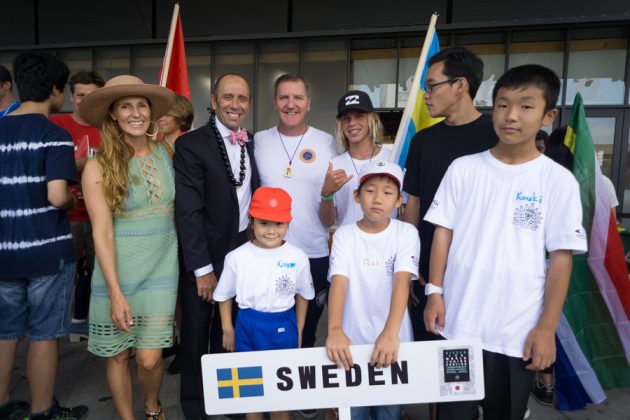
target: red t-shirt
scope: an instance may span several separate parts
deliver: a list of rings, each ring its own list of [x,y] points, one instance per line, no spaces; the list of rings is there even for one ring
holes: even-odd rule
[[[97,128],[80,124],[73,119],[71,114],[57,114],[49,117],[50,121],[63,128],[71,134],[75,147],[75,158],[88,157],[92,148],[92,153],[100,147],[101,141],[99,131]],[[68,216],[71,221],[89,221],[88,213],[83,200],[78,198],[79,191],[77,186],[71,186],[71,190],[75,199],[75,207],[72,211],[68,211]],[[81,172],[78,172],[78,179],[81,180]]]

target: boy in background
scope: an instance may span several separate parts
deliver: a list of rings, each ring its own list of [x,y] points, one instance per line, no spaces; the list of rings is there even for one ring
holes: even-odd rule
[[[483,347],[485,399],[481,401],[485,420],[502,419],[522,420],[526,411],[529,392],[536,371],[544,369],[554,362],[556,353],[554,337],[569,283],[573,252],[586,252],[586,235],[581,223],[582,216],[578,184],[571,173],[536,150],[535,136],[542,125],[552,124],[557,112],[555,108],[560,85],[558,78],[550,69],[537,65],[513,67],[499,79],[493,91],[493,125],[500,142],[490,150],[455,160],[448,170],[424,219],[436,225],[431,254],[429,280],[425,292],[429,296],[424,318],[426,330],[450,339],[480,339]],[[438,404],[438,419],[477,419],[477,401]],[[549,268],[545,269],[545,251],[550,255]]]

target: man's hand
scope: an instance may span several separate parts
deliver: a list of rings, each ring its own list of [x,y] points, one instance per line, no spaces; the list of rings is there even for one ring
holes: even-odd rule
[[[218,283],[214,272],[211,272],[196,278],[198,296],[203,300],[207,302],[213,302],[213,293]]]
[[[445,316],[445,310],[444,301],[442,295],[437,293],[435,293],[428,296],[427,304],[424,311],[424,321],[426,330],[440,336],[440,331],[444,330]]]
[[[345,333],[340,329],[329,332],[326,342],[326,349],[329,359],[335,363],[339,368],[343,368],[348,371],[353,364],[353,362],[349,347],[352,343]]]
[[[400,344],[400,340],[398,334],[387,333],[383,331],[376,340],[374,350],[370,362],[372,366],[376,365],[377,368],[389,367],[390,364],[397,361],[397,356]]]
[[[337,192],[351,179],[353,178],[353,175],[347,176],[345,171],[342,169],[338,169],[334,170],[331,161],[329,164],[326,174],[323,187],[321,191],[322,195],[328,196]]]
[[[535,371],[544,370],[553,364],[556,358],[555,335],[555,331],[548,331],[536,325],[528,334],[526,340],[524,349],[523,360],[526,361],[531,359],[531,363],[526,366],[526,369]]]

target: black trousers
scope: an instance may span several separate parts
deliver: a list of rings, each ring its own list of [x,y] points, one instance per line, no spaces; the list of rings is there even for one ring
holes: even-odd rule
[[[438,420],[471,420],[479,418],[478,405],[482,406],[484,420],[522,420],[527,409],[527,404],[532,383],[535,375],[535,371],[526,370],[525,363],[521,358],[512,357],[483,350],[485,398],[481,401],[470,401],[447,403],[439,403],[437,407]]]
[[[187,272],[187,278],[181,284],[180,292],[182,311],[181,340],[179,354],[181,362],[180,391],[180,404],[187,420],[206,419],[204,404],[201,370],[201,356],[208,353],[220,353],[224,352],[222,345],[222,329],[219,308],[218,304],[209,303],[202,300],[197,294],[196,280],[192,272]],[[247,242],[247,236],[245,232],[240,232],[239,237],[240,244]],[[235,312],[237,305],[233,305],[233,309]]]
[[[315,293],[315,298],[309,301],[305,323],[302,335],[302,348],[308,348],[313,347],[316,339],[316,332],[319,320],[327,301],[330,284],[327,279],[329,264],[329,257],[322,257],[309,259],[310,267],[310,271],[312,276]]]

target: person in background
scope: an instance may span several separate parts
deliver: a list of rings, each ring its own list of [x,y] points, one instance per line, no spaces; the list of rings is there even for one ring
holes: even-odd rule
[[[72,238],[66,211],[74,206],[74,199],[68,186],[78,181],[73,155],[73,144],[69,134],[48,120],[48,113],[60,111],[64,98],[64,90],[69,74],[67,65],[58,58],[46,53],[23,52],[17,55],[12,64],[22,105],[0,120],[0,222],[0,351],[0,419],[53,419],[82,418],[88,410],[86,406],[61,407],[54,396],[58,359],[58,338],[67,336],[70,323],[70,301],[75,265],[72,249]],[[26,362],[26,374],[31,395],[31,403],[10,400],[10,385],[19,340],[28,334],[29,340]]]
[[[174,146],[177,138],[191,129],[194,118],[194,113],[192,105],[186,97],[177,94],[174,105],[169,112],[163,116],[157,121],[160,129],[159,139],[167,142],[169,145]]]
[[[74,307],[70,330],[70,338],[72,342],[77,342],[81,337],[88,338],[88,328],[87,319],[89,307],[91,274],[93,269],[95,254],[90,220],[83,198],[81,184],[70,187],[75,199],[75,208],[68,212],[73,239],[74,252],[76,263],[76,277],[74,295]],[[73,108],[72,114],[56,114],[49,117],[50,121],[63,128],[70,133],[74,144],[75,154],[75,162],[80,180],[87,160],[100,148],[100,135],[98,129],[91,126],[80,117],[79,106],[83,98],[92,91],[104,86],[105,81],[99,74],[93,71],[80,71],[69,78],[70,98]]]
[[[320,219],[324,225],[330,227],[338,220],[340,225],[356,222],[364,216],[359,203],[354,200],[354,192],[358,187],[358,175],[362,167],[373,160],[388,160],[391,151],[382,147],[383,128],[379,116],[374,110],[371,100],[365,92],[359,91],[349,91],[340,98],[338,103],[337,126],[335,135],[338,150],[341,154],[333,158],[328,168],[322,189],[322,196],[333,196],[332,200],[321,199],[319,210]],[[396,209],[392,217],[396,217]]]
[[[544,154],[545,152],[546,144],[549,136],[546,131],[540,129],[536,135],[536,147],[539,152]]]
[[[19,106],[19,101],[13,97],[12,88],[13,90],[13,80],[11,74],[7,68],[0,64],[0,118],[8,114],[14,110]]]
[[[106,358],[106,378],[117,411],[122,420],[134,420],[133,395],[130,360],[134,348],[139,383],[144,395],[144,413],[147,419],[161,420],[165,418],[159,397],[163,376],[164,365],[161,355],[163,348],[171,347],[173,338],[173,322],[178,280],[177,245],[174,216],[175,185],[171,158],[162,144],[153,140],[159,129],[155,121],[171,108],[175,95],[167,88],[146,84],[136,76],[122,75],[110,79],[104,86],[87,95],[80,104],[81,118],[93,126],[100,127],[102,145],[95,158],[86,163],[83,176],[83,193],[92,224],[97,260],[93,274],[89,318],[88,352]]]

